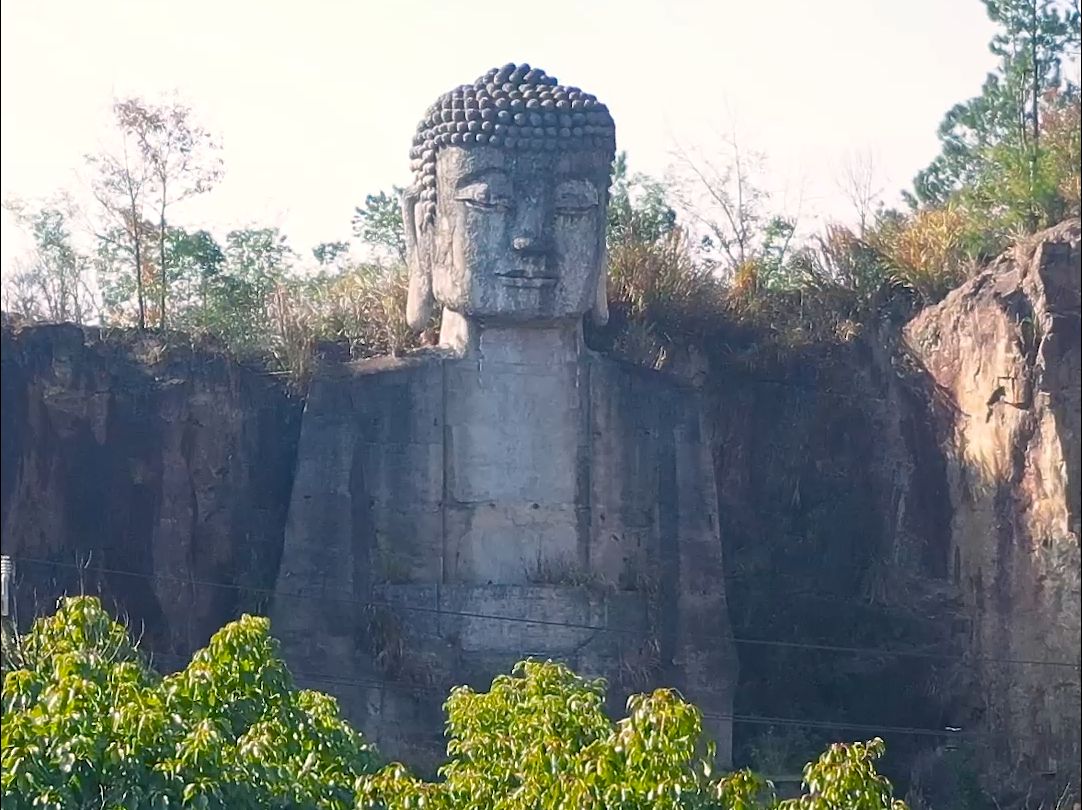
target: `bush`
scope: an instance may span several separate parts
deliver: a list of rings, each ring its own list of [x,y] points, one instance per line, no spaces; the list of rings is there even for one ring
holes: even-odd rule
[[[488,693],[457,686],[447,700],[448,758],[438,782],[419,781],[397,762],[377,771],[375,751],[339,717],[334,700],[317,692],[295,690],[265,619],[245,616],[221,629],[180,673],[159,677],[93,597],[63,599],[55,615],[37,621],[21,645],[16,667],[5,674],[3,686],[2,784],[4,808],[195,807],[212,808],[472,808],[476,810],[533,810],[537,808],[621,808],[625,810],[736,810],[813,808],[817,810],[903,810],[888,781],[876,773],[875,762],[884,753],[882,740],[833,746],[804,772],[805,796],[779,803],[769,783],[746,770],[720,777],[713,775],[711,746],[702,737],[702,714],[670,689],[630,697],[627,717],[614,724],[604,715],[605,681],[583,679],[558,663],[529,661],[494,679]]]
[[[54,615],[37,621],[20,646],[19,668],[6,672],[3,684],[2,783],[4,808],[193,807],[303,807],[352,808],[355,779],[376,769],[374,751],[339,716],[334,700],[320,693],[297,690],[280,659],[266,619],[245,616],[221,629],[182,671],[161,678],[130,643],[125,629],[110,618],[93,597],[65,598]]]
[[[516,666],[513,674],[497,676],[487,694],[456,687],[446,704],[449,760],[440,771],[442,782],[428,783],[415,779],[399,764],[390,765],[363,786],[361,806],[377,808],[491,808],[501,810],[533,810],[537,808],[615,808],[663,810],[756,810],[810,808],[817,810],[903,810],[888,781],[876,773],[874,763],[884,752],[882,740],[833,746],[816,762],[805,767],[806,796],[778,802],[771,783],[746,770],[719,777],[713,775],[711,745],[702,738],[702,713],[669,688],[630,697],[627,717],[614,724],[604,715],[605,682],[580,678],[564,666],[550,662],[525,661]]]
[[[312,359],[319,343],[329,342],[346,346],[351,357],[359,358],[388,354],[395,355],[420,345],[420,338],[410,330],[405,317],[408,282],[406,268],[398,266],[357,265],[335,275],[323,275],[310,279],[291,280],[278,286],[270,297],[269,316],[274,328],[272,343],[274,356],[279,364],[299,379],[306,379],[311,371]]]
[[[974,223],[963,208],[953,202],[940,207],[921,209],[907,216],[891,218],[878,225],[869,241],[881,255],[891,281],[914,291],[925,305],[937,302],[969,276],[973,265],[971,250],[974,233]]]
[[[609,302],[632,319],[650,323],[661,332],[686,331],[700,329],[714,318],[721,306],[722,287],[712,272],[695,262],[688,248],[686,236],[682,230],[676,228],[655,241],[626,240],[611,246],[609,258]]]

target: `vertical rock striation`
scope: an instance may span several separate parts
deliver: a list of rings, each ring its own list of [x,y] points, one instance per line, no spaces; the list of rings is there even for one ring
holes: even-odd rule
[[[67,324],[20,327],[5,321],[2,338],[2,518],[4,552],[17,558],[18,608],[24,619],[49,608],[62,592],[100,592],[128,621],[150,650],[160,654],[186,656],[241,609],[260,610],[277,569],[296,449],[300,409],[277,379],[238,364],[224,352],[193,347],[186,336],[109,332]],[[238,587],[213,587],[202,582],[227,583]],[[165,668],[178,662],[162,657]]]

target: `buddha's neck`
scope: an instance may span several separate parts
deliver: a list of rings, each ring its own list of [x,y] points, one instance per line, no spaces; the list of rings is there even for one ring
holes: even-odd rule
[[[573,360],[583,351],[582,319],[556,321],[544,324],[486,324],[479,320],[469,318],[448,309],[443,309],[439,345],[463,356],[476,355],[489,360],[513,363],[546,365]]]

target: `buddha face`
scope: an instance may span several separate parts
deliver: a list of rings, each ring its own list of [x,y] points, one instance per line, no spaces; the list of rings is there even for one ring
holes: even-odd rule
[[[410,321],[427,320],[423,296],[469,318],[489,323],[530,323],[580,318],[604,296],[603,279],[607,193],[610,166],[601,151],[516,150],[479,145],[467,148],[449,145],[436,155],[436,221],[421,229],[417,202],[407,197],[404,206],[413,273],[428,283],[411,284]]]

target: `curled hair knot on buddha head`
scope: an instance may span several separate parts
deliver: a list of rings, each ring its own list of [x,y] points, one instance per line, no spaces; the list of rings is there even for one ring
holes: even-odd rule
[[[436,155],[440,149],[449,146],[467,147],[482,145],[521,151],[597,151],[606,155],[610,164],[615,155],[615,126],[607,107],[590,94],[578,88],[560,85],[556,78],[528,65],[507,64],[490,70],[470,85],[461,85],[444,94],[430,107],[417,127],[410,153],[410,168],[414,176],[410,193],[423,203],[420,220],[421,227],[431,226],[436,214]]]

